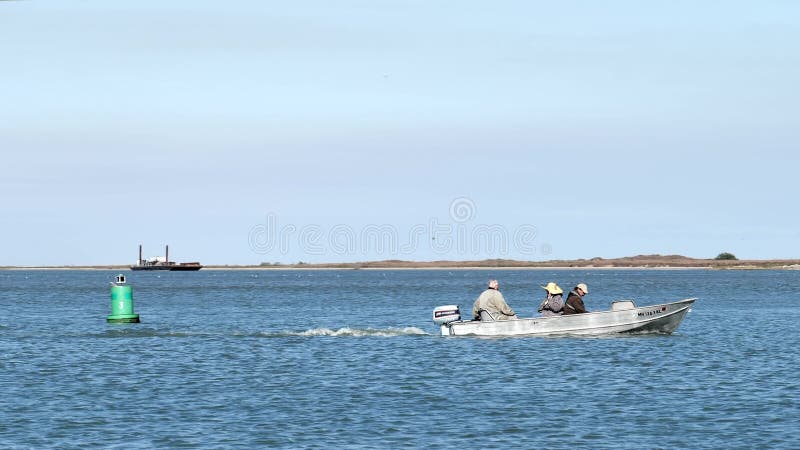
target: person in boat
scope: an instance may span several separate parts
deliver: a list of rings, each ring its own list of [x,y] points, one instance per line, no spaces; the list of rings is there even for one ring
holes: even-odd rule
[[[546,297],[540,304],[537,311],[544,317],[563,315],[564,306],[563,291],[555,282],[550,282],[545,286],[540,286],[546,290]]]
[[[588,286],[584,283],[580,283],[569,293],[564,308],[564,315],[585,313],[588,312],[585,307],[584,303],[582,299],[588,292]]]
[[[499,285],[498,281],[493,279],[488,281],[488,287],[476,300],[473,307],[473,320],[482,320],[481,312],[484,311],[491,315],[496,320],[503,320],[518,319],[517,315],[506,302],[499,290]]]

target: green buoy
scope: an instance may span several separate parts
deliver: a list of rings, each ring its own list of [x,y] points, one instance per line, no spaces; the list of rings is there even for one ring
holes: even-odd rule
[[[126,284],[125,275],[117,275],[111,289],[111,304],[112,314],[107,317],[107,322],[112,323],[140,323],[139,315],[134,313],[132,290],[131,286]]]

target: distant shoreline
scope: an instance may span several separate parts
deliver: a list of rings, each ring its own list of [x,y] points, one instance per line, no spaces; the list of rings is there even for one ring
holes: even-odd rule
[[[800,259],[750,260],[724,260],[691,258],[678,255],[639,255],[638,256],[610,259],[599,258],[571,260],[527,261],[496,259],[477,261],[413,261],[391,260],[348,263],[312,263],[241,265],[207,265],[201,270],[488,270],[617,270],[621,269],[644,270],[754,270],[762,269],[785,270],[800,270]],[[130,265],[113,265],[75,266],[0,266],[1,270],[130,270]]]
[[[368,271],[385,270],[399,271],[410,270],[528,270],[536,271],[541,270],[666,270],[712,270],[717,269],[712,267],[665,267],[630,266],[620,267],[595,267],[589,266],[585,267],[553,266],[541,267],[519,266],[521,267],[477,266],[449,267],[436,266],[424,267],[376,267],[351,268],[337,267],[319,267],[308,265],[307,267],[281,266],[277,267],[247,266],[204,266],[200,271],[288,271],[331,270],[331,271],[362,270]],[[129,266],[43,266],[37,267],[15,266],[0,267],[0,271],[109,271],[130,270]],[[782,267],[758,268],[759,269],[783,269]],[[755,268],[738,268],[742,269],[757,269]],[[154,271],[160,273],[170,271]]]

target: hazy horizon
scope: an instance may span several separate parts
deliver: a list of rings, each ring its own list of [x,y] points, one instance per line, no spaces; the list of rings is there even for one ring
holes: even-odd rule
[[[497,259],[518,262],[542,262],[563,261],[567,262],[580,261],[589,261],[599,258],[605,261],[610,261],[624,258],[653,257],[684,257],[699,260],[715,260],[715,257],[700,258],[683,255],[670,255],[651,254],[647,255],[632,255],[609,258],[600,256],[590,257],[582,257],[571,259],[549,259],[545,258],[533,259],[522,259],[490,258],[478,260],[451,260],[447,259],[441,260],[434,259],[426,260],[400,259],[378,259],[351,261],[326,261],[310,262],[306,261],[282,262],[272,262],[266,261],[259,263],[244,264],[227,262],[219,262],[203,263],[205,268],[214,267],[259,267],[311,265],[366,264],[388,261],[400,261],[412,264],[424,264],[440,262],[447,263],[454,263],[479,262]],[[100,268],[107,266],[125,266],[133,264],[129,262],[112,262],[91,265],[87,264],[41,265],[2,265],[1,267],[16,269],[33,268],[89,267]],[[745,259],[737,258],[738,262],[777,261],[798,261],[800,258],[789,258]],[[514,266],[501,266],[497,268],[512,269],[525,269],[525,266],[518,267]],[[576,266],[571,268],[578,269],[607,268],[602,266],[592,267]],[[543,266],[533,268],[550,269],[562,267],[559,266]],[[181,263],[190,262],[185,260],[174,260],[170,256],[170,261]],[[637,268],[634,266],[615,266],[620,269]],[[462,268],[461,266],[442,267],[448,269],[455,269]],[[491,266],[477,266],[483,269],[491,269]],[[472,266],[463,266],[463,268],[472,268]],[[682,266],[670,266],[678,269]],[[424,266],[419,268],[425,270]]]

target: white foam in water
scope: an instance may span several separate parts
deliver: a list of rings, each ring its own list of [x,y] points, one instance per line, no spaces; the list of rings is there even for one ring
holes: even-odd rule
[[[363,329],[345,327],[334,330],[327,328],[317,328],[299,332],[289,332],[285,335],[302,336],[332,336],[359,337],[370,336],[387,337],[417,335],[427,335],[428,333],[416,327],[407,327],[401,328],[391,327],[383,329],[377,329],[369,328]]]

